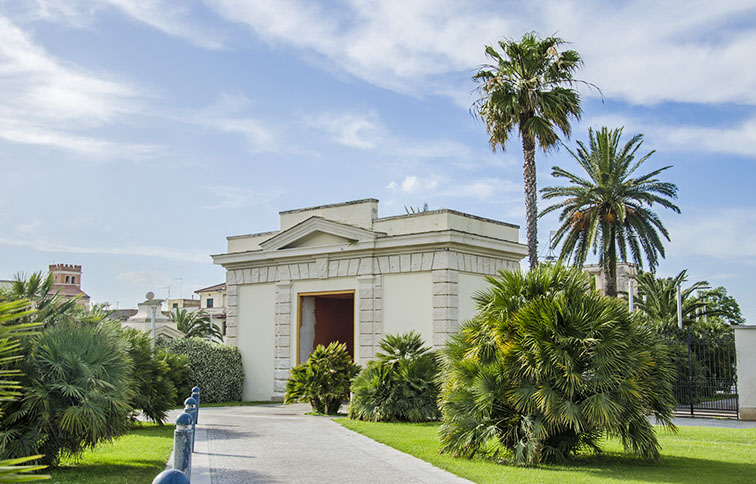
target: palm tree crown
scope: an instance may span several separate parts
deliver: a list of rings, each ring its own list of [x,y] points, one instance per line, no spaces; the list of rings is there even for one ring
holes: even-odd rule
[[[599,255],[599,261],[606,274],[605,293],[616,296],[616,269],[618,258],[627,262],[629,254],[633,261],[642,267],[644,255],[652,271],[657,266],[659,257],[666,255],[660,235],[669,240],[669,234],[658,215],[648,208],[656,204],[680,213],[680,209],[671,200],[678,198],[676,185],[656,179],[657,175],[671,167],[666,166],[636,178],[632,177],[635,172],[655,151],[650,152],[638,159],[636,155],[644,138],[640,133],[620,147],[622,128],[611,130],[605,127],[598,131],[589,130],[589,146],[579,141],[577,151],[567,150],[586,173],[587,179],[556,166],[552,168],[552,175],[557,178],[566,178],[569,184],[565,186],[548,187],[541,190],[544,199],[563,199],[544,210],[540,216],[561,209],[559,218],[561,225],[554,237],[554,244],[564,239],[560,259],[572,259],[575,265],[582,267],[590,251]]]
[[[578,81],[572,76],[582,63],[580,56],[576,51],[568,50],[560,52],[556,49],[566,43],[562,39],[555,37],[540,38],[536,33],[526,33],[519,42],[508,39],[499,42],[500,53],[494,47],[486,46],[486,56],[494,63],[481,66],[472,79],[478,83],[478,91],[481,96],[472,107],[473,113],[485,122],[491,147],[496,151],[497,145],[503,149],[516,127],[522,142],[524,157],[524,180],[529,258],[531,270],[537,263],[537,194],[535,160],[535,145],[545,151],[556,146],[559,140],[557,129],[569,138],[571,130],[570,119],[579,119],[581,114],[579,93],[573,88]]]
[[[213,339],[219,341],[223,341],[223,335],[220,329],[215,324],[211,324],[210,317],[204,310],[194,311],[189,311],[177,308],[172,311],[169,316],[170,320],[176,324],[178,330],[185,334],[186,338],[196,337]]]

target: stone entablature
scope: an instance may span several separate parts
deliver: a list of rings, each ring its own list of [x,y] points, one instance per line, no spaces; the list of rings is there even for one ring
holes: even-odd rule
[[[491,276],[502,270],[519,270],[519,262],[526,254],[526,247],[518,242],[516,226],[446,210],[377,219],[377,201],[370,199],[346,204],[326,206],[281,213],[283,230],[254,235],[229,237],[229,252],[213,256],[214,262],[226,268],[226,342],[244,349],[248,335],[241,346],[238,341],[240,304],[252,304],[240,301],[240,287],[274,286],[273,345],[273,397],[282,397],[291,367],[296,364],[297,299],[298,287],[313,287],[338,285],[355,291],[355,343],[358,362],[364,364],[374,357],[385,328],[386,304],[393,304],[385,296],[385,278],[390,277],[395,288],[399,277],[399,284],[411,290],[416,276],[427,288],[428,300],[427,325],[432,324],[432,334],[426,334],[427,343],[439,349],[456,329],[460,319],[460,281],[462,274],[484,283],[483,276]],[[463,296],[470,298],[469,287]]]

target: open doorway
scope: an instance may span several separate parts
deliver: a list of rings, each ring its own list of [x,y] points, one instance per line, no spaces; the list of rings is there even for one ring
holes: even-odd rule
[[[332,342],[337,341],[345,344],[350,355],[354,358],[354,291],[340,291],[338,292],[306,293],[299,294],[298,303],[297,364],[305,362],[318,344],[326,346]]]

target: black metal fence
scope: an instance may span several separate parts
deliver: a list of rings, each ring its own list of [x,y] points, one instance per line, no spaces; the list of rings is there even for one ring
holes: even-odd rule
[[[677,416],[725,417],[738,418],[738,396],[736,358],[733,332],[718,334],[693,334],[687,329],[668,336],[674,349],[673,357],[677,373],[675,388],[675,395],[678,403]]]

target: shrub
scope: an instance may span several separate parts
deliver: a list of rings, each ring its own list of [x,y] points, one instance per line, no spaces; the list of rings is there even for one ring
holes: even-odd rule
[[[308,402],[316,412],[332,415],[336,414],[343,401],[348,399],[352,380],[359,371],[360,367],[352,361],[345,344],[334,342],[325,347],[318,345],[306,362],[292,369],[286,386],[285,403]]]
[[[4,417],[0,426],[0,456],[4,459],[34,454],[44,454],[44,463],[56,463],[62,455],[77,456],[84,450],[123,434],[131,427],[129,416],[133,410],[129,403],[134,397],[131,385],[131,363],[127,353],[128,348],[121,336],[119,328],[110,322],[88,323],[72,320],[46,328],[39,336],[26,341],[26,355],[21,365],[22,373],[23,399],[16,402],[6,402]]]
[[[189,388],[184,390],[184,398],[190,396],[190,388],[197,385],[201,390],[201,403],[213,403],[235,401],[240,401],[242,397],[242,387],[244,376],[240,352],[238,348],[198,338],[184,338],[169,342],[165,345],[165,349],[172,353],[188,356],[189,362]],[[181,393],[178,398],[183,402]]]
[[[397,335],[386,335],[379,345],[383,353],[377,353],[377,361],[370,361],[367,366],[355,379],[352,385],[352,398],[349,408],[349,417],[362,420],[377,421],[400,421],[419,422],[437,420],[441,417],[436,402],[439,390],[436,380],[438,369],[435,356],[424,344],[420,335],[414,332]]]
[[[601,435],[620,437],[627,450],[648,459],[659,458],[659,447],[653,427],[646,416],[653,414],[660,423],[672,429],[671,417],[674,411],[673,380],[667,347],[654,333],[637,322],[620,299],[606,297],[590,290],[587,276],[575,269],[543,265],[525,275],[518,273],[500,273],[498,278],[489,278],[490,287],[476,295],[478,314],[453,335],[442,354],[442,387],[440,399],[443,421],[440,431],[442,451],[470,457],[506,449],[517,463],[528,464],[565,459],[582,448],[597,449]]]
[[[158,358],[165,362],[169,368],[168,377],[176,390],[176,395],[174,401],[174,405],[183,405],[184,400],[191,394],[192,385],[190,379],[191,370],[188,356],[183,354],[175,354],[161,347],[161,351],[158,355]]]
[[[132,383],[135,393],[130,404],[136,410],[141,410],[144,416],[153,421],[162,424],[167,418],[166,412],[175,406],[179,397],[172,373],[187,376],[189,371],[188,366],[188,360],[185,356],[171,355],[165,350],[161,348],[156,348],[154,357],[151,347],[151,339],[148,333],[132,329],[125,329],[122,334],[128,345],[128,352],[133,364]],[[187,390],[182,387],[182,391]]]

